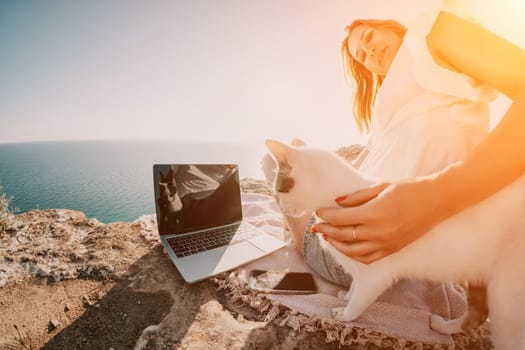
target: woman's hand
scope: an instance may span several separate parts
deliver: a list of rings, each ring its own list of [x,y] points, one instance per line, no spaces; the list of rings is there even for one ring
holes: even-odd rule
[[[446,213],[438,213],[436,209],[440,196],[435,186],[430,186],[428,179],[421,179],[408,182],[390,183],[379,184],[336,200],[343,208],[326,208],[317,210],[317,215],[326,222],[314,225],[312,231],[321,232],[324,236],[333,246],[344,254],[358,261],[368,264],[395,252],[401,249],[418,238],[446,216]]]

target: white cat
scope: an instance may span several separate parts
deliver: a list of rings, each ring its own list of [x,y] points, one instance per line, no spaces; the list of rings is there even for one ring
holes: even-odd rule
[[[499,350],[525,349],[525,231],[525,175],[487,199],[442,222],[420,238],[399,251],[368,265],[350,259],[325,242],[345,270],[353,276],[351,287],[344,297],[348,302],[346,307],[333,309],[334,318],[344,321],[354,320],[389,287],[400,278],[415,278],[439,281],[469,281],[487,285],[488,300],[492,338],[495,348]],[[338,207],[334,199],[372,185],[375,180],[364,177],[346,161],[333,152],[306,146],[290,146],[268,139],[265,143],[278,164],[277,174],[274,181],[274,189],[286,212],[312,211],[319,208]],[[444,320],[435,315],[430,321],[439,329]],[[425,200],[423,192],[420,200]]]

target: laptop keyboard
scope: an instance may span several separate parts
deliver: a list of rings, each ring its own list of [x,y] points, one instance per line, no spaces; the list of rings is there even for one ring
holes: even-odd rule
[[[258,235],[261,234],[250,226],[242,224],[209,230],[185,236],[173,237],[167,239],[168,243],[174,252],[176,256],[180,258],[219,247],[245,240]]]

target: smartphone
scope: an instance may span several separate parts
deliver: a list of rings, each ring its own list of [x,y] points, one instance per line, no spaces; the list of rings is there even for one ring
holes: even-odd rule
[[[248,285],[250,289],[269,293],[284,294],[310,294],[317,293],[318,290],[312,274],[307,272],[293,272],[277,271],[251,270],[249,277]]]

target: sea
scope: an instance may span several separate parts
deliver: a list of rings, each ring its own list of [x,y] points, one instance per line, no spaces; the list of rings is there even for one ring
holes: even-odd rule
[[[266,151],[263,144],[216,142],[179,141],[64,141],[17,143],[0,144],[0,183],[6,196],[12,197],[11,206],[18,214],[35,209],[62,208],[83,211],[88,218],[95,218],[104,223],[108,223],[120,221],[131,222],[144,215],[154,214],[155,208],[153,181],[153,164],[190,163],[234,163],[239,165],[240,178],[262,179],[263,175],[260,169],[260,161]]]

